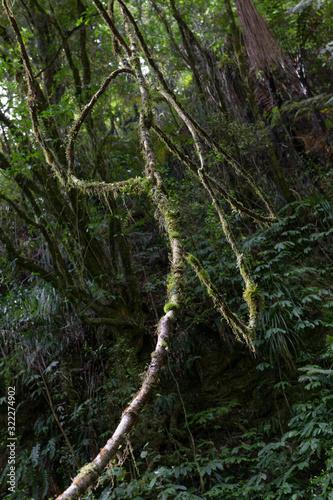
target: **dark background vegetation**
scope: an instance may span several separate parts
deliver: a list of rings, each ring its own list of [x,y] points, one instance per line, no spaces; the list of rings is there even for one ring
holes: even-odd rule
[[[233,209],[220,196],[229,225],[264,300],[255,339],[256,355],[236,339],[227,322],[216,309],[208,292],[189,266],[185,269],[182,305],[159,383],[137,425],[94,489],[85,494],[84,499],[279,499],[332,498],[333,471],[332,316],[332,254],[333,230],[332,183],[333,136],[333,71],[332,2],[323,0],[185,1],[134,0],[127,3],[167,81],[187,111],[260,185],[278,214],[278,221],[270,225],[259,223]],[[1,6],[0,11],[0,220],[0,346],[2,498],[39,500],[58,496],[70,483],[78,468],[92,460],[114,431],[122,412],[139,389],[155,345],[156,325],[163,312],[170,261],[167,238],[146,193],[121,195],[63,187],[48,165],[33,133],[27,105],[27,84],[15,36]],[[28,51],[33,71],[45,98],[38,111],[60,160],[64,159],[67,132],[106,77],[119,63],[114,53],[108,28],[93,2],[19,0],[12,8]],[[185,249],[195,255],[238,316],[246,321],[248,313],[242,296],[244,283],[212,203],[197,177],[178,160],[155,134],[153,141],[160,174],[178,217]],[[142,175],[144,163],[139,136],[140,94],[134,79],[124,74],[111,85],[85,122],[75,145],[75,176],[86,181],[118,182]],[[265,214],[262,202],[244,179],[207,144],[202,151],[210,171],[244,207]],[[189,131],[166,101],[157,97],[153,104],[156,123],[193,162],[194,148]],[[7,459],[7,420],[6,387],[15,385],[17,393],[17,492],[11,496],[6,489]],[[123,37],[125,33],[115,1],[114,12]],[[148,78],[155,80],[142,54],[141,62]]]

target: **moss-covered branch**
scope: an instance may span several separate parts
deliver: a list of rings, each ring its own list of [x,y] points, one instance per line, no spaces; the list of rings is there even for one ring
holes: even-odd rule
[[[75,188],[81,190],[86,193],[92,193],[97,194],[106,193],[112,193],[116,196],[117,195],[138,195],[142,194],[148,190],[150,183],[149,179],[143,177],[139,177],[131,178],[127,180],[114,183],[109,183],[97,181],[87,181],[77,178],[73,175],[69,175],[68,180],[68,184],[70,188]]]
[[[73,172],[74,162],[74,148],[75,140],[82,126],[91,112],[93,108],[98,101],[101,97],[106,91],[111,81],[115,79],[118,75],[126,73],[128,74],[132,74],[131,70],[127,68],[121,68],[112,72],[104,81],[101,85],[97,92],[93,95],[89,103],[85,107],[77,120],[71,128],[68,134],[68,143],[67,147],[66,152],[68,171],[69,175]]]
[[[103,17],[110,29],[113,38],[117,40],[122,48],[124,49],[128,57],[131,57],[131,50],[123,37],[115,25],[113,19],[105,9],[101,1],[99,0],[93,0],[99,11]]]
[[[272,223],[277,222],[277,218],[270,216],[267,217],[257,213],[249,209],[239,202],[235,197],[228,193],[227,188],[221,185],[222,184],[206,173],[206,177],[209,181],[214,191],[222,196],[234,210],[242,214],[250,217],[258,223]],[[166,145],[172,153],[194,173],[198,175],[198,166],[186,155],[178,147],[164,131],[154,123],[152,127],[158,136]]]
[[[160,319],[157,330],[158,337],[156,347],[154,352],[141,388],[139,392],[128,407],[124,411],[120,422],[112,437],[93,461],[82,469],[71,485],[57,500],[62,500],[76,498],[87,490],[99,477],[110,460],[114,456],[132,428],[137,423],[141,412],[151,396],[163,365],[170,337],[173,331],[173,325],[181,308],[182,282],[184,265],[182,245],[180,239],[178,218],[168,199],[168,196],[157,170],[154,152],[151,143],[149,128],[149,105],[150,97],[144,81],[139,60],[136,58],[134,69],[140,88],[142,103],[140,118],[140,131],[142,147],[146,163],[145,173],[149,187],[148,194],[159,212],[160,217],[169,239],[171,250],[172,259],[168,290],[168,300],[165,306],[165,315]],[[131,37],[131,54],[135,57],[135,46],[134,41]]]
[[[257,195],[263,201],[272,217],[275,217],[275,213],[274,208],[261,188],[254,180],[249,172],[236,162],[236,160],[196,122],[193,117],[189,115],[179,101],[175,93],[170,88],[165,78],[156,61],[152,56],[137,23],[129,10],[122,0],[118,1],[132,26],[141,48],[150,66],[153,70],[161,86],[156,88],[177,113],[189,130],[193,138],[200,161],[201,165],[203,159],[199,136],[203,139],[219,153],[220,153],[236,172],[244,177]]]
[[[251,320],[248,325],[245,325],[229,307],[225,298],[218,290],[211,280],[208,273],[201,264],[197,258],[190,254],[186,254],[186,261],[191,265],[199,279],[206,289],[209,295],[212,299],[215,306],[221,313],[226,320],[238,340],[240,341],[244,340],[250,347],[253,352],[254,350],[253,341],[255,337],[254,326]]]

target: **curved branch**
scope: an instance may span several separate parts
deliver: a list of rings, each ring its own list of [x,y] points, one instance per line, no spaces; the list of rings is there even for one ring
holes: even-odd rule
[[[114,24],[112,19],[104,7],[100,0],[93,0],[97,7],[100,12],[104,18],[110,29],[114,37],[118,40],[125,50],[128,56],[131,57],[131,50],[126,42]]]
[[[263,216],[245,207],[234,197],[227,192],[226,188],[214,179],[206,172],[206,176],[209,180],[214,190],[215,191],[223,196],[233,209],[245,215],[247,215],[257,222],[268,223],[278,222],[276,218]],[[163,130],[154,123],[152,126],[153,129],[160,138],[166,144],[170,151],[194,173],[198,175],[198,166],[186,155],[176,145],[163,131]]]
[[[82,468],[79,473],[74,479],[70,487],[65,490],[56,500],[68,500],[77,498],[81,495],[86,492],[88,488],[96,482],[111,459],[116,453],[130,431],[138,421],[142,410],[152,394],[154,387],[158,381],[160,372],[163,366],[169,339],[173,330],[173,326],[176,315],[175,310],[168,311],[160,320],[158,327],[158,338],[155,350],[145,378],[140,391],[123,413],[119,424],[113,435],[93,461]]]
[[[157,89],[175,110],[180,117],[184,122],[192,135],[201,165],[203,160],[201,146],[198,137],[199,136],[203,139],[225,158],[235,171],[244,177],[258,196],[262,199],[272,217],[275,217],[275,212],[267,197],[259,185],[255,182],[250,173],[245,170],[240,164],[236,162],[228,152],[216,141],[186,112],[174,93],[170,88],[165,79],[158,65],[151,55],[150,51],[134,18],[125,4],[122,0],[117,0],[121,6],[131,24],[132,25],[142,50],[149,64],[154,71],[162,87]]]
[[[156,169],[154,153],[152,147],[146,113],[150,97],[148,92],[144,85],[144,81],[139,61],[136,57],[135,73],[140,87],[142,104],[143,104],[140,117],[140,130],[142,147],[146,161],[146,175],[149,179],[149,183],[151,187],[149,194],[154,204],[159,211],[166,231],[168,235],[171,249],[172,261],[168,292],[168,301],[164,308],[166,313],[159,321],[157,331],[158,335],[156,347],[141,389],[131,403],[124,411],[120,422],[115,432],[106,445],[92,462],[81,469],[80,473],[74,480],[72,484],[57,500],[67,500],[76,498],[87,490],[100,476],[110,460],[116,453],[130,431],[139,419],[141,411],[147,403],[152,394],[165,360],[169,340],[173,330],[173,325],[180,309],[183,271],[183,251],[178,231],[178,225],[171,207],[169,205],[168,197]],[[132,39],[131,50],[135,59],[135,46]]]
[[[101,86],[91,99],[90,101],[83,110],[80,116],[70,130],[68,134],[69,142],[66,151],[66,155],[68,163],[68,171],[69,175],[72,172],[74,163],[74,148],[75,140],[81,128],[94,106],[102,95],[104,94],[112,80],[116,78],[120,74],[127,73],[132,74],[131,70],[127,68],[121,68],[114,71],[106,78]]]
[[[101,181],[96,181],[90,182],[78,179],[73,175],[68,176],[68,183],[70,187],[83,190],[87,192],[92,192],[97,194],[101,192],[105,193],[110,192],[117,194],[129,194],[136,193],[140,194],[143,192],[147,191],[147,180],[141,177],[131,178],[127,180],[114,183],[108,183]]]
[[[37,78],[42,74],[48,70],[53,64],[58,57],[61,51],[62,47],[61,46],[57,49],[56,53],[48,64],[35,75],[35,78]]]
[[[224,186],[219,183],[208,174],[206,173],[207,178],[211,184],[214,191],[222,195],[229,203],[233,209],[250,217],[257,222],[262,223],[271,224],[277,222],[278,220],[277,218],[272,216],[273,215],[267,216],[263,216],[251,210],[244,206],[235,198],[227,192]]]

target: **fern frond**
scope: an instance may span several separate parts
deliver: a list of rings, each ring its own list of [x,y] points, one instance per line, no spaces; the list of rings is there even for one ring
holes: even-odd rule
[[[33,447],[29,458],[36,468],[39,462],[40,452],[41,444],[37,442],[36,446]]]
[[[306,113],[310,113],[315,110],[317,110],[325,114],[329,114],[333,113],[333,94],[324,93],[301,101],[287,101],[282,105],[280,110],[281,114],[295,114],[296,118],[299,114]]]

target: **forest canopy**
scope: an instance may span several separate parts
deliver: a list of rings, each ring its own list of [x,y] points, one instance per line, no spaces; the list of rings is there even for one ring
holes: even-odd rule
[[[175,1],[139,0],[82,1],[2,0],[0,15],[0,192],[1,427],[1,492],[4,499],[164,499],[219,498],[281,499],[330,498],[333,474],[332,403],[332,245],[333,73],[332,2],[325,0],[280,1],[274,0]]]

